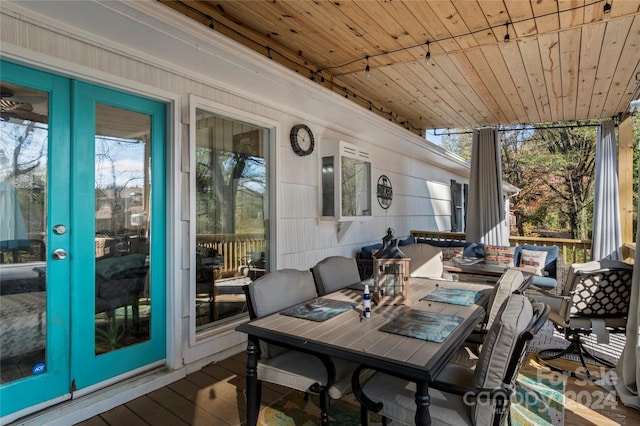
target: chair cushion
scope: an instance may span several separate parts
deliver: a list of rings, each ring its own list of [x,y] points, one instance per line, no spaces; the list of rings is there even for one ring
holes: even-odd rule
[[[546,251],[533,250],[521,249],[520,256],[519,267],[530,267],[535,268],[535,274],[539,276],[543,276],[543,271],[545,267],[545,263],[547,255]]]
[[[510,246],[499,246],[485,245],[484,250],[484,255],[485,263],[490,264],[499,265],[503,265],[508,267],[515,266],[514,259],[516,247]]]
[[[249,284],[249,289],[251,301],[255,312],[258,318],[265,316],[313,298],[317,296],[315,284],[310,271],[302,271],[291,269],[283,269],[266,274]]]
[[[312,269],[312,273],[316,284],[317,290],[319,295],[324,295],[361,281],[356,261],[354,258],[350,258],[339,256],[330,256],[317,263]]]
[[[537,276],[537,275],[533,277],[531,281],[531,285],[534,286],[543,288],[548,289],[553,289],[557,287],[557,282],[556,278],[549,277],[543,276]]]
[[[559,246],[539,246],[524,244],[520,246],[522,250],[535,251],[542,251],[547,253],[546,257],[543,270],[543,275],[555,278],[557,277],[557,262],[559,255]],[[515,261],[519,261],[518,257]]]
[[[464,248],[463,256],[466,257],[470,257],[483,258],[485,255],[485,245],[482,243],[471,243]]]
[[[409,263],[410,275],[412,277],[422,277],[441,278],[444,272],[442,249],[428,244],[414,244],[402,247],[402,252],[410,259]]]
[[[379,250],[383,247],[383,243],[378,243],[371,245],[362,247],[361,250],[361,259],[373,259],[373,254]]]
[[[287,350],[272,358],[259,360],[257,368],[258,379],[306,392],[313,383],[326,383],[327,379],[326,370],[320,360],[315,356],[305,353],[291,350]],[[351,374],[358,365],[340,359],[332,358],[336,371],[336,382],[328,391],[329,398],[340,399],[351,387]]]
[[[314,298],[317,296],[315,284],[312,275],[310,271],[302,271],[291,269],[283,269],[268,273],[259,278],[248,285],[248,289],[252,307],[258,319],[259,318],[277,312],[283,309]],[[283,348],[260,341],[261,357],[268,358],[276,356],[285,350]]]
[[[398,246],[403,246],[413,244],[417,243],[416,242],[416,238],[411,236],[410,236],[405,239],[402,240],[398,240]]]
[[[520,295],[511,295],[503,304],[483,343],[483,347],[474,373],[472,385],[478,388],[492,389],[501,388],[517,342],[519,337],[528,327],[533,317],[533,308],[527,297]],[[472,416],[476,425],[492,425],[495,412],[494,404],[475,404],[472,408]]]
[[[492,325],[505,300],[524,283],[524,275],[521,271],[513,269],[509,269],[502,275],[496,284],[490,298],[487,308],[487,323],[486,328],[489,329]]]
[[[416,243],[424,244],[428,244],[437,247],[449,247],[450,245],[450,240],[439,240],[422,238],[418,238]]]
[[[415,424],[416,407],[415,402],[415,394],[416,388],[415,383],[382,373],[376,373],[363,387],[364,394],[374,401],[383,403],[381,414],[397,422],[404,424]],[[429,411],[433,425],[471,425],[471,413],[469,405],[465,405],[461,396],[441,392],[435,389],[429,389],[430,403]],[[450,383],[463,383],[465,387],[470,382],[468,369],[449,364],[438,377],[448,377],[446,381]]]

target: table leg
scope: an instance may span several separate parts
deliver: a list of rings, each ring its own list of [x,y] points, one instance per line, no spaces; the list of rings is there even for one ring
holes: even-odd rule
[[[429,411],[430,399],[428,392],[428,386],[425,381],[421,381],[416,383],[416,392],[415,396],[416,408],[415,424],[418,426],[427,426],[431,425],[431,420]]]
[[[260,405],[261,384],[258,379],[257,374],[258,350],[258,340],[249,335],[247,346],[246,378],[247,406],[247,426],[253,426],[257,425],[258,414]]]

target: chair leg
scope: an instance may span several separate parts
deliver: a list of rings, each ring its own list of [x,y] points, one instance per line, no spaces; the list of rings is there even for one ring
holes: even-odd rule
[[[321,425],[326,426],[330,425],[329,424],[328,407],[328,394],[327,392],[323,390],[319,395],[320,403],[320,408],[321,412],[320,417]]]
[[[597,379],[597,377],[593,376],[587,366],[587,361],[595,361],[589,363],[599,364],[613,369],[616,366],[610,362],[599,357],[587,350],[580,338],[573,336],[569,338],[570,344],[566,349],[546,349],[538,352],[537,357],[540,363],[555,371],[564,373],[568,373],[572,376],[578,378],[585,378],[573,371],[569,371],[555,366],[547,362],[553,360],[561,358],[566,355],[574,353],[578,355],[581,364],[587,374],[586,379]]]

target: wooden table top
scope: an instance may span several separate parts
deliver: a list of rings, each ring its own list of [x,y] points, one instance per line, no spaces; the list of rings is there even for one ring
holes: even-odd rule
[[[407,379],[432,381],[485,314],[484,308],[477,304],[468,307],[445,303],[419,300],[436,288],[452,288],[482,291],[493,287],[475,283],[451,282],[421,278],[410,278],[409,300],[403,305],[373,306],[371,317],[361,319],[362,303],[362,291],[343,289],[323,297],[354,302],[354,308],[322,322],[316,322],[277,313],[239,325],[237,330],[273,343],[283,344],[298,350],[324,354],[356,362]],[[377,330],[408,308],[433,313],[460,316],[464,321],[440,344],[416,338],[407,337]],[[487,296],[478,302],[486,304]]]

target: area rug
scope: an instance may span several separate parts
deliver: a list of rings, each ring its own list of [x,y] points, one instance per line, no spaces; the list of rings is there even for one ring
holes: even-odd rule
[[[610,344],[598,344],[596,335],[584,336],[582,339],[588,349],[600,357],[613,363],[616,364],[621,355],[625,345],[626,338],[624,333],[609,333]],[[527,351],[532,353],[536,353],[542,350],[547,349],[565,348],[570,344],[559,331],[554,328],[552,321],[547,321],[529,344]],[[570,361],[581,362],[577,354],[568,354],[562,357]]]
[[[269,406],[261,411],[258,421],[258,424],[265,426],[314,426],[320,424],[320,418],[319,399],[316,395],[312,395],[305,401],[303,392],[293,391],[278,400]],[[359,406],[352,395],[348,395],[344,398],[339,400],[331,400],[328,412],[330,424],[350,426],[360,425],[360,410]],[[380,423],[381,419],[379,415],[370,413],[370,424]]]
[[[537,375],[528,373],[519,373],[518,382],[511,406],[511,417],[514,426],[560,426],[564,424],[564,388],[565,382],[562,376],[542,372]],[[303,392],[294,391],[289,393],[261,411],[258,421],[259,426],[314,426],[319,425],[320,413],[318,396],[312,395],[305,401]],[[353,426],[360,425],[360,416],[358,403],[351,394],[340,400],[331,400],[328,412],[331,424],[343,426]],[[381,424],[381,416],[370,412],[370,425],[376,425]]]
[[[511,407],[512,425],[531,426],[559,426],[564,424],[564,396],[565,378],[561,375],[554,374],[539,370],[538,374],[522,373],[518,375],[517,384]]]

